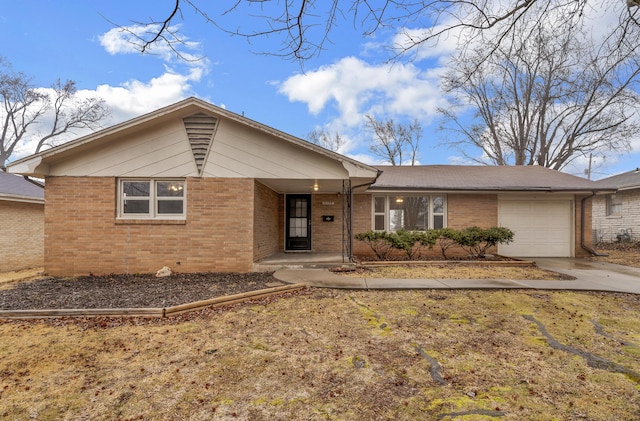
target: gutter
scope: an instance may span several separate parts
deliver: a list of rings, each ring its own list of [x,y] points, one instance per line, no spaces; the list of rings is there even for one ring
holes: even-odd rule
[[[593,255],[591,256],[609,256],[606,254],[600,253],[585,244],[585,238],[584,240],[585,230],[585,204],[586,200],[593,198],[596,194],[598,192],[594,190],[590,196],[584,197],[581,201],[581,227],[580,234],[581,248],[587,251]]]

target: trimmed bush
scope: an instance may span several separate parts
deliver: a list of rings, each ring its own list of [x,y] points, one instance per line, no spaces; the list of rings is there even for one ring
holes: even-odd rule
[[[487,250],[492,247],[498,244],[509,244],[513,239],[514,234],[510,229],[502,227],[493,227],[484,229],[474,226],[460,231],[456,240],[457,244],[465,250],[471,257],[478,258],[484,258]]]
[[[392,243],[394,249],[403,250],[409,260],[413,260],[419,258],[421,254],[421,250],[426,247],[430,249],[435,245],[437,238],[437,234],[435,230],[421,231],[416,231],[398,230],[397,232],[387,234]]]
[[[394,249],[394,245],[389,237],[389,233],[385,231],[375,231],[371,230],[366,232],[355,234],[354,239],[365,242],[374,252],[379,260],[386,260],[387,256]]]
[[[468,253],[471,258],[484,258],[488,249],[499,244],[509,244],[513,239],[514,234],[510,229],[502,227],[494,227],[483,229],[475,226],[459,230],[450,228],[422,231],[414,231],[400,230],[396,232],[376,231],[369,231],[356,234],[355,239],[367,243],[379,260],[385,260],[393,250],[403,251],[409,261],[420,257],[422,249],[427,248],[431,249],[437,243],[440,247],[444,259],[448,259],[446,251],[455,246],[460,247]]]

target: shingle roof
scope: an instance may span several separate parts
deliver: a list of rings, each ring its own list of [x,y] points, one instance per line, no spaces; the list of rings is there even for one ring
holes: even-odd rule
[[[635,168],[637,169],[631,171],[620,174],[599,180],[595,182],[599,187],[607,187],[626,190],[629,189],[640,188],[640,168]]]
[[[404,189],[470,191],[592,191],[597,189],[596,183],[586,179],[539,166],[468,166],[446,165],[428,165],[426,166],[376,166],[383,172],[370,189],[385,189],[394,190]]]
[[[21,176],[6,173],[0,170],[0,200],[26,200],[43,201],[44,197],[44,190],[43,186],[37,185],[32,182],[26,180]]]

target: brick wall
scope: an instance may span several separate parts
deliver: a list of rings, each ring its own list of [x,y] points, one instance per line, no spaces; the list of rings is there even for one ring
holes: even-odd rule
[[[477,226],[481,228],[490,228],[498,225],[498,202],[496,194],[449,194],[447,197],[447,226],[456,229],[461,229],[473,226]]]
[[[44,205],[40,204],[16,202],[12,201],[0,201],[0,221],[2,221],[2,234],[0,238],[0,272],[18,270],[42,266],[44,261]]]
[[[254,180],[250,179],[210,179],[188,178],[186,183],[187,221],[139,221],[116,220],[116,179],[111,177],[50,177],[46,179],[45,240],[45,271],[52,275],[66,275],[118,273],[155,272],[163,266],[169,266],[172,270],[182,272],[219,271],[248,271],[252,270],[253,254]]]
[[[593,197],[593,240],[598,241],[613,242],[617,241],[617,236],[621,230],[628,230],[633,240],[640,241],[640,189],[630,190],[617,192],[616,197],[620,199],[622,204],[622,212],[618,215],[607,216],[606,211],[606,195]]]
[[[254,237],[253,260],[257,261],[277,252],[279,248],[279,195],[274,191],[256,181],[254,192],[254,226],[255,228]]]
[[[338,194],[313,194],[312,199],[312,252],[325,252],[340,253],[342,250],[342,195]],[[334,219],[333,222],[323,222],[323,215],[333,215]]]

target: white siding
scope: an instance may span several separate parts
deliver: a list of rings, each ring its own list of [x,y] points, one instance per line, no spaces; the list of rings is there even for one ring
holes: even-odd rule
[[[93,148],[82,154],[76,154],[72,157],[56,164],[51,170],[51,175],[62,176],[130,176],[153,177],[164,176],[183,177],[197,175],[197,169],[181,119],[177,119],[169,123],[160,124],[150,129],[144,130],[122,138],[115,138],[97,148]]]
[[[343,165],[335,160],[269,135],[231,121],[222,119],[219,124],[208,159],[205,164],[203,172],[204,176],[221,177],[281,178],[292,179],[343,179],[349,176]]]

